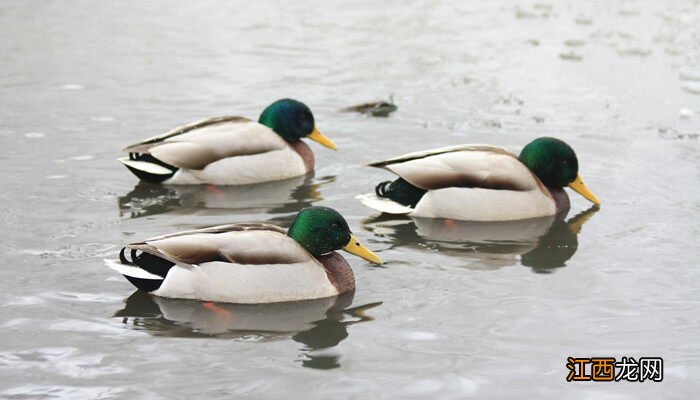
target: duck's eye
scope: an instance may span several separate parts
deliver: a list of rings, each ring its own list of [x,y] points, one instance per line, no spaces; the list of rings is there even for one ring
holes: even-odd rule
[[[311,119],[310,116],[309,116],[305,114],[301,114],[299,118],[299,125],[303,131],[309,131],[306,133],[310,133],[313,128],[313,124]]]

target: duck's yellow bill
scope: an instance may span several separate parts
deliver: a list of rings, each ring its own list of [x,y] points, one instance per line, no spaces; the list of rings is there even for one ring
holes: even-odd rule
[[[596,205],[600,205],[601,203],[597,196],[592,193],[586,186],[583,182],[581,177],[578,174],[575,180],[569,184],[569,187]]]
[[[314,130],[307,137],[312,140],[315,141],[324,146],[334,150],[338,150],[336,144],[330,139],[319,131],[317,127],[314,127]]]
[[[355,236],[351,234],[350,240],[342,249],[348,252],[375,264],[383,264],[383,260],[377,255],[359,243]]]

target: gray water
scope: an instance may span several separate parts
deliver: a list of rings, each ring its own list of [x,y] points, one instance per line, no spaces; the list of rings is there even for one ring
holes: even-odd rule
[[[0,397],[13,399],[210,398],[605,398],[694,398],[700,388],[698,169],[700,157],[700,5],[699,1],[497,1],[290,2],[286,5],[257,2],[141,2],[29,1],[0,3],[0,138],[2,266],[0,270]],[[359,286],[352,296],[281,305],[239,306],[159,299],[137,294],[128,282],[102,265],[126,242],[188,228],[245,221],[268,221],[286,226],[299,208],[313,204],[338,208],[361,240],[388,262],[376,268],[348,255]],[[498,224],[452,223],[381,217],[352,198],[390,175],[362,164],[416,150],[462,143],[492,143],[517,151],[533,138],[545,135],[560,137],[576,148],[583,178],[604,204],[599,210],[574,193],[568,216]],[[301,99],[313,109],[319,127],[340,146],[337,154],[312,143],[318,166],[314,176],[258,188],[164,187],[141,184],[115,160],[124,145],[197,119],[231,113],[255,118],[268,103],[286,96]],[[566,357],[664,357],[663,383],[566,382]],[[353,104],[387,98],[392,94],[399,110],[386,119],[336,111]]]

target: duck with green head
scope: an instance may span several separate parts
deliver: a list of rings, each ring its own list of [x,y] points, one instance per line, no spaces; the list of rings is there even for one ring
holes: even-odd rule
[[[543,137],[534,140],[524,147],[519,156],[499,147],[479,144],[455,146],[407,154],[403,156],[371,164],[371,166],[385,169],[399,176],[398,180],[379,183],[375,189],[375,193],[357,196],[366,206],[391,214],[405,214],[418,217],[441,218],[480,221],[499,221],[532,218],[551,215],[568,210],[570,206],[568,197],[563,188],[568,186],[596,205],[600,205],[600,201],[586,186],[578,173],[578,161],[574,151],[567,143],[555,138]]]
[[[288,230],[270,224],[252,223],[226,225],[165,235],[129,244],[121,250],[119,260],[105,260],[107,265],[121,274],[140,290],[165,297],[236,303],[265,303],[311,299],[332,296],[355,290],[355,280],[352,270],[344,258],[334,251],[342,249],[375,264],[382,264],[381,258],[359,243],[343,217],[335,210],[325,207],[308,207],[299,212]]]
[[[118,159],[136,176],[145,181],[170,184],[204,184],[239,185],[281,180],[303,175],[315,169],[313,152],[301,139],[308,138],[334,150],[337,146],[317,129],[312,111],[303,103],[292,99],[280,99],[264,109],[257,122],[244,117],[232,116],[214,117],[176,128],[166,133],[149,138],[124,149],[130,156]]]

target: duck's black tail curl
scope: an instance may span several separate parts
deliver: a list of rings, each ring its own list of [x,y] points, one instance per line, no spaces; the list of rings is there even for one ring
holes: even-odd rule
[[[131,152],[129,155],[129,160],[153,164],[165,168],[166,173],[153,173],[146,168],[142,169],[135,163],[124,163],[129,170],[140,179],[147,182],[160,183],[172,177],[180,169],[158,159],[147,153],[137,153]],[[167,173],[169,169],[170,173]]]
[[[127,249],[126,247],[121,249],[119,256],[120,262],[125,265],[134,266],[144,270],[152,274],[162,277],[162,279],[146,279],[125,275],[126,279],[139,289],[148,292],[156,290],[160,287],[168,272],[175,264],[169,261],[145,252],[130,248],[129,259],[125,253]]]
[[[399,178],[393,182],[389,181],[385,181],[378,184],[375,188],[375,192],[378,197],[387,198],[405,206],[415,207],[416,205],[427,191],[416,186],[401,178]]]
[[[386,192],[387,186],[391,185],[392,181],[383,181],[378,184],[375,188],[375,192],[378,197],[387,197]]]

